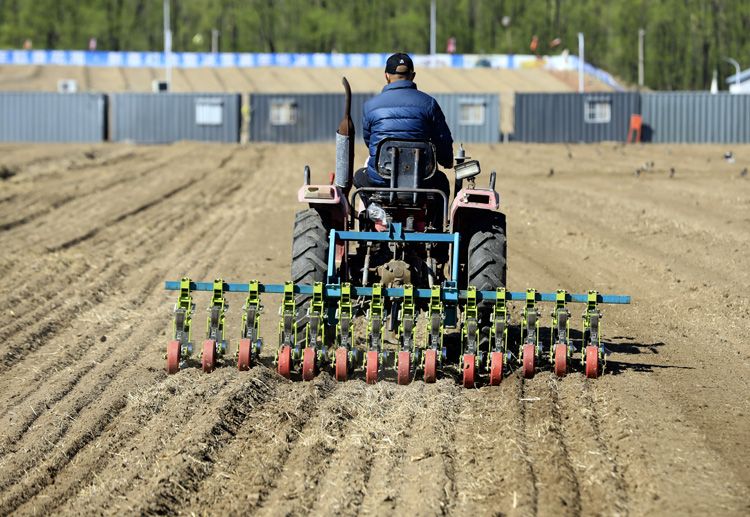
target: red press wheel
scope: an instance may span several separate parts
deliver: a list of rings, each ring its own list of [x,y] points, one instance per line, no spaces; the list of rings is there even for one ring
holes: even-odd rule
[[[291,362],[291,349],[287,344],[281,348],[279,352],[278,359],[277,370],[280,375],[286,378],[290,378]]]
[[[598,350],[596,346],[587,346],[586,349],[585,372],[586,378],[597,378],[599,375],[599,357]]]
[[[463,357],[463,386],[466,388],[473,388],[475,385],[475,362],[476,356],[473,354],[465,354]]]
[[[523,348],[523,377],[528,379],[529,378],[533,378],[535,374],[535,346],[532,344],[525,344]]]
[[[346,381],[348,376],[348,349],[345,347],[338,347],[335,353],[335,372],[336,380],[342,382]]]
[[[168,343],[167,352],[167,366],[166,370],[168,374],[176,374],[179,370],[179,368],[181,349],[180,341],[174,340]]]
[[[400,351],[398,355],[398,360],[397,381],[399,385],[404,385],[409,384],[411,375],[410,371],[411,367],[410,362],[411,364],[410,352],[406,351]]]
[[[559,343],[555,345],[554,368],[555,374],[559,377],[564,377],[567,372],[567,346],[563,344]]]
[[[379,360],[377,351],[368,351],[366,358],[366,382],[369,384],[374,384],[378,381]]]
[[[316,351],[312,348],[308,347],[303,350],[303,355],[302,376],[304,381],[310,381],[314,379],[315,373]]]
[[[490,371],[489,382],[491,386],[496,386],[500,384],[502,380],[503,376],[503,356],[502,352],[496,352],[491,353]]]
[[[252,366],[252,345],[250,339],[242,339],[239,341],[238,356],[238,363],[237,361],[238,370],[243,371],[249,370]]]
[[[433,383],[436,381],[437,373],[437,350],[433,349],[427,349],[425,353],[424,374],[424,382],[429,383]]]
[[[203,345],[202,362],[202,368],[205,373],[211,373],[215,369],[216,355],[216,341],[210,339],[204,341]]]

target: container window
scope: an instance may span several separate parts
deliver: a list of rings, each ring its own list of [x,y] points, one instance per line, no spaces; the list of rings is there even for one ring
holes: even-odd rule
[[[585,101],[584,108],[584,119],[586,123],[609,123],[611,120],[611,100],[607,99],[591,99]]]
[[[297,123],[297,105],[295,101],[291,100],[277,100],[275,101],[271,101],[270,106],[270,123],[273,125],[292,125]]]
[[[459,104],[459,125],[480,125],[484,124],[486,107],[485,103],[478,101],[466,101]]]
[[[195,104],[195,121],[197,125],[207,125],[214,126],[223,124],[223,103],[221,99],[215,99],[207,98],[205,99],[196,99]]]

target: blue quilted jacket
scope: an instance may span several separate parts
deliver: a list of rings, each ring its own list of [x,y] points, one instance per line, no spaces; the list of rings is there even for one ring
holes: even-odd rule
[[[367,172],[373,185],[386,185],[386,181],[376,171],[375,159],[378,143],[385,138],[390,137],[396,138],[429,140],[436,146],[438,164],[446,168],[453,167],[452,137],[443,113],[436,100],[425,93],[418,90],[414,82],[407,80],[399,80],[386,85],[380,94],[370,99],[364,104],[363,121],[363,138],[369,149],[369,156]]]

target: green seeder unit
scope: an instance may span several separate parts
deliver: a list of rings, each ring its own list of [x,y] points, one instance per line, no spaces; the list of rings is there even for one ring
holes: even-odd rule
[[[210,372],[224,362],[229,345],[225,334],[226,294],[235,292],[247,294],[242,310],[242,326],[235,357],[238,370],[247,370],[259,361],[263,342],[260,332],[261,294],[282,295],[278,328],[278,343],[274,363],[279,375],[310,380],[322,369],[331,368],[337,380],[346,381],[354,371],[364,370],[367,383],[375,383],[387,369],[395,369],[398,384],[408,384],[420,371],[425,382],[435,382],[439,372],[448,370],[451,354],[446,344],[446,329],[453,329],[460,341],[459,363],[462,385],[473,388],[480,381],[496,386],[513,367],[520,366],[524,377],[531,378],[543,364],[551,364],[557,376],[564,376],[572,369],[576,355],[586,377],[595,378],[602,372],[605,360],[601,337],[599,304],[630,304],[630,296],[603,295],[593,290],[584,295],[559,290],[554,293],[542,293],[530,288],[523,292],[512,292],[500,287],[494,291],[481,291],[472,286],[460,289],[450,280],[428,288],[416,288],[409,284],[399,287],[385,287],[377,283],[367,287],[354,286],[349,283],[323,284],[263,284],[257,281],[245,283],[227,283],[220,279],[210,282],[195,282],[185,278],[165,283],[165,289],[180,291],[174,310],[173,337],[167,348],[167,372],[174,373],[188,365],[193,354],[192,319],[195,309],[193,292],[207,291],[212,293],[208,311],[206,334],[200,355],[203,371]],[[585,303],[580,341],[571,339],[569,303]],[[542,342],[540,303],[553,303],[549,342]],[[517,333],[511,333],[510,301],[523,302]],[[365,336],[355,335],[355,319],[360,316],[366,317]],[[305,299],[307,308],[302,315],[298,309],[301,296]],[[392,336],[392,347],[386,347],[387,332]],[[517,341],[510,339],[517,334],[521,337]]]

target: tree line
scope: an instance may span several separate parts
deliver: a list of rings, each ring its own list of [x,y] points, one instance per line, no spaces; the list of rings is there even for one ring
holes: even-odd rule
[[[437,52],[445,52],[448,39],[454,37],[456,53],[527,53],[556,54],[566,49],[577,54],[577,32],[583,32],[586,39],[585,59],[631,85],[638,80],[638,29],[645,29],[645,86],[654,89],[707,89],[716,69],[723,89],[723,79],[735,71],[724,59],[733,58],[750,68],[750,1],[737,0],[437,0]],[[170,0],[174,51],[210,51],[212,29],[219,30],[219,50],[229,52],[388,52],[400,50],[416,53],[429,53],[430,0],[197,0]],[[163,9],[161,0],[0,0],[0,48],[88,49],[95,38],[96,50],[163,50]]]

